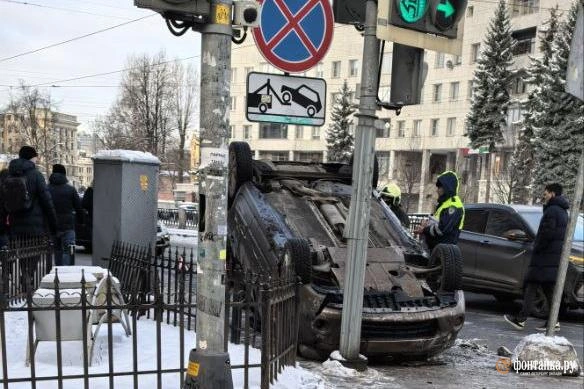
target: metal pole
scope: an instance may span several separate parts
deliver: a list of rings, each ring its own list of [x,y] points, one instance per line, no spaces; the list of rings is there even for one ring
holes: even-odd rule
[[[201,217],[204,222],[199,229],[197,257],[197,301],[196,324],[196,349],[191,350],[185,383],[185,387],[220,388],[233,388],[228,352],[224,348],[225,299],[227,216],[227,178],[229,130],[232,18],[232,0],[212,0],[210,23],[202,28],[200,107],[200,156],[199,181],[200,209],[205,212]]]
[[[569,258],[572,244],[572,240],[578,219],[582,198],[582,194],[584,190],[584,149],[581,154],[575,191],[570,210],[569,222],[564,240],[558,272],[557,276],[557,280],[554,288],[553,299],[547,323],[546,336],[553,336],[553,330],[556,324],[562,297],[564,289],[565,279],[569,262]]]
[[[365,21],[363,59],[359,112],[355,143],[355,151],[353,163],[353,184],[347,232],[348,248],[348,256],[346,260],[344,293],[340,340],[340,354],[350,364],[357,363],[357,369],[361,364],[364,368],[367,360],[359,355],[360,343],[365,271],[368,241],[375,141],[375,126],[377,102],[377,73],[379,50],[379,42],[376,36],[377,2],[372,0],[368,0],[366,4],[366,17]]]

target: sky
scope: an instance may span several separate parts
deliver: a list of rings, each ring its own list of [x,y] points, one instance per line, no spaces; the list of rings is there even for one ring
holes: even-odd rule
[[[133,0],[0,0],[0,110],[7,105],[11,88],[18,87],[20,79],[29,85],[36,85],[45,92],[49,92],[56,105],[57,111],[77,116],[81,130],[90,130],[92,121],[99,115],[104,115],[115,100],[122,72],[91,77],[66,82],[62,80],[122,70],[126,67],[127,60],[131,55],[155,54],[164,49],[168,59],[181,58],[185,64],[192,62],[198,70],[200,59],[200,34],[190,31],[180,37],[175,37],[169,32],[163,19],[152,11],[139,9],[133,5]],[[21,54],[138,19],[144,19],[73,41],[25,55]]]

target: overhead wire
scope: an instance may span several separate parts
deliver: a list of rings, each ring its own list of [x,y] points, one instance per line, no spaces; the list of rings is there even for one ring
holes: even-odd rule
[[[85,11],[75,9],[60,7],[51,6],[42,4],[28,2],[24,1],[10,0],[0,0],[0,2],[24,5],[56,10],[88,15],[95,16],[119,19],[126,20],[130,20],[130,18],[123,17],[119,16],[108,15]]]

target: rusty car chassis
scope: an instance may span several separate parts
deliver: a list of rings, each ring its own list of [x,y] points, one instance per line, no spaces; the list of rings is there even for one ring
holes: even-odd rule
[[[278,277],[289,267],[293,267],[303,284],[300,294],[299,352],[306,358],[323,359],[339,347],[345,268],[347,257],[347,242],[345,237],[351,194],[351,165],[336,163],[316,163],[252,161],[248,145],[242,142],[233,142],[230,146],[229,232],[228,239],[230,261],[237,264],[241,269]],[[443,284],[438,290],[432,290],[426,281],[427,275],[456,270],[431,261],[431,255],[403,228],[398,220],[374,190],[372,197],[361,334],[361,353],[371,358],[418,359],[434,355],[451,346],[464,322],[464,296],[457,286]]]

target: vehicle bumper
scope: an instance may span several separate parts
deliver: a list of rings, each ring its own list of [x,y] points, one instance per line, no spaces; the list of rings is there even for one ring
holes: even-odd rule
[[[570,262],[567,269],[564,289],[563,302],[570,308],[580,308],[584,307],[584,266],[580,266]]]
[[[360,352],[367,357],[400,358],[419,358],[432,356],[451,346],[454,342],[464,322],[465,305],[463,291],[457,291],[455,297],[457,302],[455,306],[423,311],[371,313],[363,312]],[[308,346],[318,350],[323,356],[339,348],[341,320],[342,313],[341,309],[326,306],[310,324],[312,331],[313,339]]]

